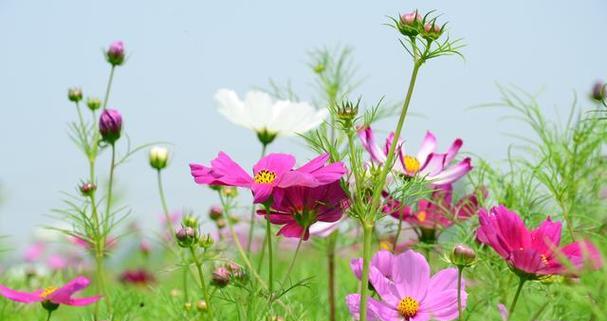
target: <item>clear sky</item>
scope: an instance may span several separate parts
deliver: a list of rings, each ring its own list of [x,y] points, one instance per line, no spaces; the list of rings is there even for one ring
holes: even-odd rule
[[[465,60],[443,57],[423,67],[411,109],[424,117],[409,118],[404,135],[415,149],[427,128],[436,133],[443,148],[456,137],[464,138],[464,150],[491,160],[501,159],[512,140],[507,133],[526,133],[519,123],[500,120],[502,113],[468,108],[499,99],[496,84],[513,84],[532,92],[540,91],[547,114],[566,113],[575,92],[585,96],[594,80],[607,77],[606,60],[607,2],[600,0],[572,1],[522,0],[498,1],[405,1],[383,0],[372,1],[320,0],[292,1],[166,1],[0,0],[0,89],[0,182],[3,201],[0,205],[0,234],[12,235],[13,244],[28,237],[35,226],[51,222],[50,209],[61,207],[62,191],[72,192],[87,172],[87,163],[67,138],[67,123],[76,116],[74,108],[66,99],[66,88],[81,85],[86,95],[102,96],[109,69],[100,52],[113,40],[125,40],[129,61],[117,71],[110,105],[123,111],[126,130],[133,142],[172,141],[174,158],[165,175],[170,208],[190,208],[202,215],[213,201],[212,194],[193,183],[187,165],[191,161],[207,163],[221,149],[249,167],[259,155],[259,145],[249,131],[234,126],[217,113],[212,97],[215,90],[226,86],[241,93],[253,87],[266,86],[270,78],[280,82],[290,81],[302,100],[313,96],[311,78],[306,64],[308,51],[323,46],[349,45],[355,49],[354,58],[364,82],[353,95],[371,104],[384,95],[389,102],[401,101],[411,65],[397,40],[399,35],[384,25],[388,16],[418,8],[423,11],[437,9],[443,21],[448,20],[452,36],[466,39]],[[134,216],[156,220],[160,209],[153,172],[147,164],[147,153],[140,153],[118,171],[119,189],[127,195]],[[283,139],[272,146],[271,151],[294,151],[304,159],[309,156],[293,140]],[[100,174],[106,173],[107,155],[102,155]]]

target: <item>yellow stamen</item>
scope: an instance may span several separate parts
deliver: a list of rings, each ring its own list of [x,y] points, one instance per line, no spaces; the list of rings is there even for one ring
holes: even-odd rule
[[[273,182],[276,178],[276,174],[273,172],[266,170],[261,170],[255,175],[254,179],[255,183],[260,184],[269,184]]]
[[[404,166],[405,171],[409,174],[414,174],[418,173],[421,168],[421,165],[417,158],[416,158],[412,156],[406,155],[403,160]]]
[[[427,214],[426,212],[422,210],[423,211],[418,212],[417,217],[418,221],[423,223],[426,220]]]
[[[415,316],[419,310],[419,302],[411,297],[408,296],[406,297],[400,301],[397,307],[397,311],[404,317],[408,319]]]
[[[43,298],[45,298],[47,297],[56,291],[59,288],[51,286],[44,289],[42,293],[39,295]]]

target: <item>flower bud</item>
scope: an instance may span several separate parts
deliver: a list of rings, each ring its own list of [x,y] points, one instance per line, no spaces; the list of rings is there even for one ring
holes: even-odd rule
[[[231,274],[229,270],[227,268],[223,267],[217,267],[212,274],[212,284],[218,287],[224,287],[228,285],[230,280]]]
[[[470,266],[474,261],[476,257],[476,254],[474,250],[467,246],[462,244],[458,244],[460,245],[455,246],[452,252],[451,257],[451,263],[457,266],[460,267]]]
[[[325,70],[326,68],[324,64],[320,63],[319,63],[313,67],[314,72],[318,74],[322,74]]]
[[[437,40],[441,35],[443,31],[443,28],[438,25],[436,25],[434,21],[433,22],[425,24],[423,29],[422,36],[425,39],[430,41]]]
[[[113,66],[118,66],[123,64],[125,58],[125,54],[124,45],[122,41],[116,41],[112,43],[111,43],[108,49],[105,54],[106,56],[106,60]]]
[[[230,262],[224,266],[230,271],[232,277],[236,279],[244,279],[246,275],[244,269],[239,265],[233,262]]]
[[[185,304],[184,302],[184,308],[186,311],[190,311],[192,307],[192,304],[190,302],[186,302]]]
[[[185,215],[182,220],[182,224],[187,227],[195,228],[196,230],[199,226],[199,223],[197,217],[187,214],[189,215]]]
[[[199,246],[206,249],[211,247],[214,243],[214,239],[212,238],[210,234],[206,234],[202,236],[199,241]]]
[[[178,297],[180,295],[180,291],[177,289],[172,289],[169,293],[170,296],[173,297]]]
[[[68,89],[68,99],[73,102],[77,103],[82,100],[83,96],[82,90],[80,88],[74,87]]]
[[[95,111],[101,107],[102,102],[99,98],[93,97],[88,97],[86,102],[87,106],[91,111]]]
[[[418,35],[422,30],[422,20],[421,16],[418,11],[414,11],[406,14],[401,15],[399,20],[397,23],[397,28],[401,34],[410,37],[414,37]]]
[[[360,100],[355,103],[348,101],[342,102],[337,109],[337,117],[339,121],[340,121],[344,128],[348,128],[352,126],[353,122],[357,115],[359,110],[359,106]]]
[[[221,218],[219,220],[218,218],[215,222],[218,229],[222,229],[226,227],[227,223],[225,219]]]
[[[151,167],[155,169],[160,170],[164,169],[167,165],[169,156],[168,149],[159,146],[155,146],[150,149],[149,154],[149,162]]]
[[[607,84],[606,84],[601,81],[597,81],[594,85],[592,89],[591,97],[595,100],[600,101],[604,100],[607,94],[606,91]]]
[[[142,240],[140,244],[139,248],[142,254],[147,257],[151,251],[151,245],[146,240]]]
[[[120,138],[122,127],[122,117],[119,111],[112,109],[105,109],[100,116],[99,123],[99,131],[101,135],[104,142],[112,144]]]
[[[89,182],[85,182],[79,187],[80,191],[84,197],[85,196],[89,197],[96,191],[96,187],[97,188],[95,184]]]
[[[238,194],[236,187],[230,186],[224,186],[221,190],[222,195],[227,198],[233,198],[237,196]]]
[[[223,214],[223,211],[221,207],[217,206],[212,206],[209,211],[209,216],[211,220],[216,221],[221,218],[222,218]]]
[[[196,303],[196,309],[200,312],[206,311],[208,309],[208,305],[207,305],[206,301],[202,300],[198,300]]]
[[[185,248],[192,246],[197,240],[197,233],[195,229],[185,226],[187,227],[181,227],[176,233],[176,238],[179,246]]]

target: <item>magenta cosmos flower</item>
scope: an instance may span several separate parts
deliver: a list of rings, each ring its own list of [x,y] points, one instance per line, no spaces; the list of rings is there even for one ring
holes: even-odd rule
[[[431,277],[430,268],[424,256],[414,251],[410,250],[396,256],[386,251],[380,251],[373,258],[369,274],[369,282],[380,297],[377,299],[368,297],[367,321],[420,321],[435,320],[444,321],[453,320],[458,317],[457,296],[457,269],[453,268],[443,269]],[[345,299],[351,314],[356,318],[360,318],[360,294],[350,294]],[[462,306],[465,307],[467,296],[464,283],[462,280],[461,291]],[[352,265],[355,273],[362,266],[362,260],[354,260]]]
[[[296,186],[314,187],[338,181],[346,171],[343,163],[339,162],[326,165],[330,155],[324,154],[319,156],[297,169],[293,170],[296,160],[292,155],[276,153],[270,154],[259,160],[253,167],[253,178],[225,153],[221,152],[212,162],[210,167],[198,164],[190,164],[191,173],[196,183],[200,184],[245,187],[251,189],[255,203],[262,203],[268,200],[275,188],[284,188]]]
[[[69,282],[62,287],[61,288],[51,287],[41,290],[37,290],[33,292],[23,292],[14,290],[1,285],[0,286],[0,295],[17,302],[26,303],[32,303],[41,302],[45,307],[55,305],[85,306],[96,302],[102,297],[96,296],[81,298],[72,298],[73,294],[87,287],[90,283],[89,279],[83,276],[79,276]]]
[[[282,235],[288,237],[308,239],[310,232],[310,226],[316,222],[336,222],[341,218],[344,211],[348,206],[348,198],[341,186],[339,180],[329,184],[323,185],[316,187],[310,187],[294,186],[282,189],[278,189],[274,195],[274,201],[271,207],[269,218],[271,223],[284,226],[278,231],[277,235]],[[259,210],[257,214],[266,215],[266,210]]]
[[[432,194],[430,200],[423,199],[418,202],[416,210],[388,196],[383,209],[384,213],[388,214],[397,219],[401,219],[411,225],[415,230],[421,242],[432,242],[436,241],[441,231],[451,226],[456,222],[460,221],[464,221],[476,214],[479,209],[479,197],[486,198],[487,194],[485,190],[480,193],[475,193],[464,196],[453,205],[453,189],[451,184],[447,184],[436,188]]]
[[[580,241],[571,243],[563,247],[559,247],[560,243],[562,226],[561,222],[553,222],[549,217],[534,230],[529,231],[519,216],[502,205],[491,208],[488,214],[484,209],[480,209],[480,226],[477,232],[477,237],[479,241],[492,247],[520,276],[531,279],[547,275],[576,275],[585,266],[597,269],[602,266],[602,259],[596,247],[589,241]]]
[[[436,153],[436,148],[437,142],[435,136],[428,130],[417,155],[413,156],[406,154],[403,145],[403,141],[399,139],[396,151],[398,158],[394,166],[394,170],[404,175],[409,176],[420,175],[429,181],[434,185],[442,185],[451,183],[459,179],[468,173],[472,168],[471,159],[467,157],[456,165],[450,166],[464,142],[460,138],[456,139],[445,154]],[[371,161],[376,164],[382,164],[386,161],[388,152],[394,138],[394,133],[390,133],[382,149],[376,144],[373,132],[370,127],[364,127],[358,131],[363,147],[367,150],[371,157]]]

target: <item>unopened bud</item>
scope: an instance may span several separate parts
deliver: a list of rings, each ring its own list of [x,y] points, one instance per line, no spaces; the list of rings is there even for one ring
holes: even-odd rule
[[[597,81],[593,86],[591,96],[594,100],[601,101],[605,99],[607,94],[606,92],[607,90],[607,84],[606,84],[601,81]]]
[[[203,300],[198,300],[196,303],[196,309],[201,312],[206,311],[208,308],[207,302]]]
[[[204,234],[199,240],[199,246],[206,249],[211,247],[214,243],[214,239],[212,238],[210,234]]]
[[[227,268],[223,267],[218,267],[213,271],[212,276],[212,282],[215,286],[220,287],[224,287],[228,285],[230,280],[231,274],[229,270]]]
[[[424,27],[422,35],[423,38],[430,41],[437,40],[441,35],[443,31],[443,28],[438,25],[436,25],[434,21],[433,22],[424,24]]]
[[[80,88],[74,87],[68,89],[68,99],[73,102],[77,102],[76,103],[82,100],[83,96],[82,90]]]
[[[458,244],[460,245],[455,246],[452,252],[451,257],[451,263],[459,267],[463,267],[471,265],[474,261],[476,257],[476,254],[474,250],[467,246],[462,244]]]
[[[91,111],[95,111],[101,107],[102,102],[99,98],[93,97],[88,97],[86,102],[87,106]]]
[[[90,196],[95,192],[97,187],[96,186],[95,184],[88,182],[84,182],[79,188],[82,195],[86,196]]]
[[[262,130],[262,131],[257,132],[257,136],[260,142],[265,146],[271,143],[277,137],[277,133],[270,132],[266,130]]]
[[[396,26],[400,33],[406,36],[410,37],[414,37],[418,35],[422,30],[422,20],[421,16],[418,11],[411,12],[401,15],[399,20]]]
[[[236,187],[228,186],[224,186],[221,190],[222,193],[224,197],[229,198],[233,198],[237,196],[238,194]]]
[[[313,67],[314,72],[318,74],[320,74],[324,72],[326,68],[324,64],[320,63]]]
[[[186,311],[190,311],[192,307],[192,304],[190,302],[186,302],[185,304],[184,302],[184,308]]]
[[[196,228],[196,230],[199,226],[198,218],[192,215],[185,215],[182,220],[182,224],[187,227]]]
[[[209,211],[209,216],[211,220],[216,221],[221,218],[222,218],[223,214],[223,211],[221,207],[217,206],[212,206]]]
[[[162,147],[158,146],[155,146],[150,149],[149,154],[149,162],[151,167],[155,169],[160,170],[164,169],[167,165],[169,157],[169,153],[167,148]]]
[[[218,229],[222,229],[226,227],[227,225],[227,223],[225,219],[221,218],[219,220],[218,218],[215,222]]]
[[[105,54],[106,56],[106,60],[113,66],[118,66],[123,64],[124,62],[125,56],[125,52],[124,45],[122,41],[116,41],[112,43],[111,43],[108,49]]]
[[[345,101],[340,104],[337,109],[337,118],[343,123],[344,127],[352,127],[353,121],[356,117],[358,113],[359,109],[360,99],[355,103],[349,101]]]
[[[197,240],[197,231],[190,227],[185,226],[187,227],[181,227],[176,233],[176,238],[179,246],[185,248],[192,246]]]
[[[100,116],[99,123],[99,131],[101,135],[104,142],[112,144],[119,139],[121,135],[122,125],[122,117],[119,111],[112,109],[105,109]]]

